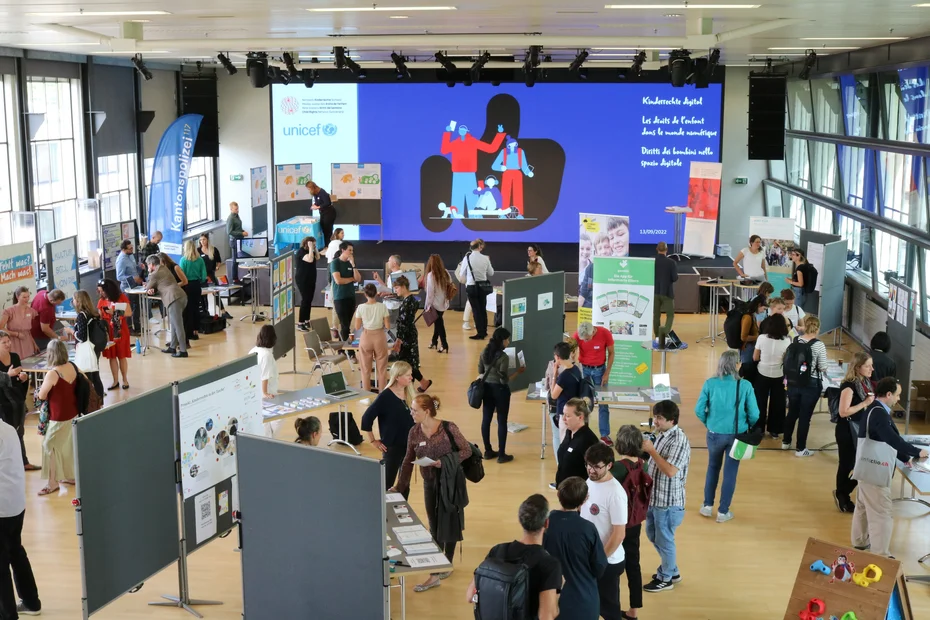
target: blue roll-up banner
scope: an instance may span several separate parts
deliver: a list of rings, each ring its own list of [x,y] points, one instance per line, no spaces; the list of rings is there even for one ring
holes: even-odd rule
[[[182,241],[185,219],[188,179],[193,153],[193,149],[203,116],[195,114],[179,116],[166,130],[160,140],[154,161],[149,199],[148,224],[147,231],[150,237],[157,231],[161,231],[163,236],[160,247],[162,251],[176,259],[180,256],[182,249]]]

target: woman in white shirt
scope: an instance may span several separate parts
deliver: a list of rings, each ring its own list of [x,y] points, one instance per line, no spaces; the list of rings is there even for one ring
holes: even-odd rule
[[[449,347],[444,322],[444,313],[449,307],[451,299],[455,296],[456,288],[441,258],[438,254],[432,254],[427,262],[425,282],[426,291],[425,312],[434,309],[438,315],[433,325],[433,335],[429,349],[438,349],[439,353],[448,352]]]
[[[366,390],[370,389],[372,365],[374,362],[376,369],[377,383],[379,392],[385,389],[387,380],[388,361],[389,353],[386,330],[390,328],[390,313],[384,304],[379,301],[377,287],[369,282],[363,289],[366,299],[366,303],[359,305],[355,315],[355,331],[362,329],[359,346],[360,371],[361,389]]]
[[[268,399],[273,398],[278,395],[278,387],[279,375],[273,350],[276,343],[276,334],[272,325],[263,325],[260,330],[256,339],[256,345],[248,352],[257,354],[257,359],[260,371],[263,398]]]
[[[326,258],[331,262],[339,256],[339,247],[345,235],[343,228],[336,228],[333,233],[333,235],[325,253]]]
[[[534,244],[529,244],[528,249],[528,262],[530,263],[537,262],[541,268],[541,274],[548,274],[549,272],[540,249],[538,245]]]
[[[787,349],[791,342],[788,336],[788,325],[783,315],[774,313],[763,324],[763,332],[758,337],[752,359],[758,364],[758,375],[754,383],[755,394],[760,414],[757,424],[758,428],[765,429],[771,438],[778,438],[784,427],[786,399],[784,384],[783,360]]]
[[[760,236],[756,235],[752,235],[749,240],[749,246],[742,249],[733,261],[733,266],[741,277],[757,280],[767,280],[767,272],[766,267],[765,254],[762,249],[762,240]]]

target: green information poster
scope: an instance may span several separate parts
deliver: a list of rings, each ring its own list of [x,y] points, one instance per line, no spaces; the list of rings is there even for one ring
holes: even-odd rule
[[[654,258],[621,258],[593,257],[593,274],[594,278],[592,312],[594,325],[610,329],[615,342],[615,357],[608,383],[613,386],[651,386],[654,289]]]

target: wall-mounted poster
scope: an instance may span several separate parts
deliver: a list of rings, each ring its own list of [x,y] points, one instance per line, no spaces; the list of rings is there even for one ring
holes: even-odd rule
[[[312,200],[312,196],[305,185],[312,180],[312,164],[307,164],[276,165],[276,189],[278,202],[287,202],[299,200]]]
[[[33,254],[33,243],[28,242],[10,245],[0,245],[0,311],[17,303],[13,298],[13,291],[20,286],[34,287],[36,282]]]
[[[73,309],[72,297],[79,287],[79,281],[77,243],[77,237],[69,237],[62,239],[56,240],[46,245],[46,261],[49,290],[57,288],[65,294],[65,300],[61,305],[62,309],[67,310]]]
[[[362,163],[352,164],[332,164],[332,194],[342,200],[370,199],[381,200],[381,164],[366,164]]]
[[[629,255],[630,235],[630,218],[626,216],[580,213],[579,260],[578,322],[592,322],[593,272],[593,257],[624,257]]]
[[[267,167],[263,166],[250,169],[251,191],[251,206],[255,207],[268,204],[268,180]]]

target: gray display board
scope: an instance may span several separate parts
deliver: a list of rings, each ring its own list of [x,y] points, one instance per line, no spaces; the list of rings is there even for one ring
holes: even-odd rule
[[[103,256],[102,261],[104,272],[116,270],[116,261],[120,252],[120,246],[123,240],[131,240],[135,246],[138,241],[138,237],[137,224],[135,220],[128,220],[126,221],[103,225],[101,232]]]
[[[820,333],[827,333],[836,329],[841,329],[843,325],[843,315],[847,253],[847,244],[845,240],[824,244],[823,249],[823,260],[822,269],[818,275],[821,285],[819,293],[819,305],[815,306],[821,323]]]
[[[62,305],[63,309],[72,310],[72,296],[80,287],[80,277],[78,263],[77,236],[72,236],[50,242],[45,245],[45,261],[48,291],[58,288],[65,294],[65,301]]]
[[[316,620],[385,619],[389,618],[389,577],[385,546],[386,526],[383,467],[380,462],[367,458],[265,438],[241,435],[238,444],[239,492],[240,496],[244,617],[253,620],[305,617]]]
[[[295,322],[295,297],[296,289],[294,283],[296,272],[296,255],[292,250],[284,254],[271,258],[270,281],[271,292],[272,322],[277,338],[274,348],[274,356],[276,360],[282,358],[289,352],[294,350],[296,329]]]
[[[800,231],[799,244],[800,248],[809,256],[809,243],[825,245],[843,240],[839,236],[831,234],[818,232],[804,229]],[[806,312],[818,314],[822,322],[820,298],[823,293],[823,286],[820,292],[809,293],[803,308]],[[821,281],[826,285],[827,272],[822,265],[814,265],[818,270]],[[834,277],[839,276],[842,282],[845,282],[845,252],[843,258],[843,264],[839,274],[830,274]],[[822,327],[820,332],[824,333],[830,331]],[[842,290],[840,296],[840,305],[842,308]],[[841,327],[841,322],[832,328]],[[775,291],[777,296],[781,291]]]
[[[896,376],[902,387],[900,404],[908,413],[911,388],[911,376],[915,353],[917,292],[893,278],[889,280],[888,315],[886,326],[886,331],[891,340],[891,348],[888,354],[894,361],[896,366]],[[906,418],[909,426],[909,413]]]
[[[183,499],[183,516],[187,554],[210,542],[215,538],[223,535],[234,527],[232,509],[221,515],[217,514],[216,534],[198,543],[192,533],[196,531],[197,507],[195,496]],[[221,380],[236,373],[257,366],[256,355],[252,354],[245,357],[214,368],[205,372],[181,381],[177,384],[178,394],[193,390]],[[214,486],[215,505],[219,504],[218,499],[221,493],[229,490],[229,497],[236,496],[232,490],[232,477]],[[180,445],[177,434],[173,440],[174,444]],[[181,455],[176,455],[180,461]]]
[[[179,559],[178,501],[175,459],[174,403],[172,386],[166,386],[75,420],[73,434],[76,478],[77,518],[83,582],[83,602],[85,617],[95,612]]]
[[[522,351],[528,369],[509,383],[512,391],[521,390],[544,376],[549,361],[553,359],[553,347],[564,339],[564,305],[565,283],[564,272],[560,271],[533,277],[522,277],[505,281],[503,293],[503,325],[512,333],[511,345],[518,353]]]

